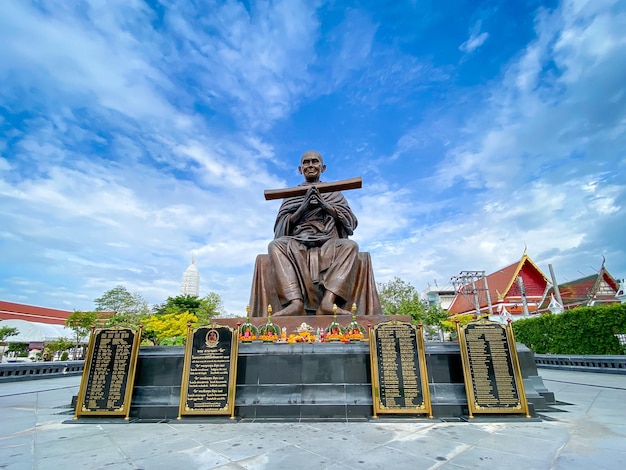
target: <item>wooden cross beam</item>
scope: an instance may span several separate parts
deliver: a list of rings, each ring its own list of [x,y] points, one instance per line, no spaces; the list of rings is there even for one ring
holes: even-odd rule
[[[358,189],[362,187],[362,181],[361,177],[357,177],[333,182],[313,184],[318,189],[320,193],[345,190]],[[294,187],[282,189],[266,190],[264,191],[265,199],[270,200],[292,197],[301,196],[305,194],[311,185],[303,185]]]

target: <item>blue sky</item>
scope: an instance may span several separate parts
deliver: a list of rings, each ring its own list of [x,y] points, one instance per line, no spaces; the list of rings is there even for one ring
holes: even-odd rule
[[[396,275],[421,290],[435,282],[445,284],[462,270],[494,271],[519,259],[524,249],[547,275],[550,262],[560,282],[592,274],[606,256],[606,266],[615,277],[626,276],[626,3],[615,1],[345,1],[212,2],[115,0],[79,2],[7,0],[0,3],[0,299],[63,309],[92,309],[93,300],[119,283],[154,304],[178,293],[183,272],[194,253],[201,277],[201,296],[211,291],[220,294],[229,313],[242,314],[248,301],[254,260],[270,242],[279,201],[265,202],[262,190],[293,186],[301,181],[296,168],[304,150],[320,150],[327,164],[326,181],[362,176],[364,188],[345,193],[360,222],[353,238],[372,255],[377,282],[387,282]]]

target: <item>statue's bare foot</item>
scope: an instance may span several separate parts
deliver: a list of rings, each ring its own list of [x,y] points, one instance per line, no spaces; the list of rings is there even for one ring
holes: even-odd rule
[[[305,315],[304,302],[298,299],[293,301],[284,308],[280,310],[273,314],[273,316],[301,316]]]
[[[336,298],[334,295],[325,295],[329,292],[327,291],[322,300],[316,313],[318,315],[330,315],[334,314],[334,302]],[[337,315],[349,315],[352,313],[344,309],[338,308],[336,310]]]

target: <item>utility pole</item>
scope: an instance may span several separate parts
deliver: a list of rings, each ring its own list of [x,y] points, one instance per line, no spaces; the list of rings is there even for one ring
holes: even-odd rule
[[[491,299],[491,297],[487,281],[487,277],[485,275],[484,277],[484,282],[487,299],[487,301],[489,316],[493,316],[493,309]]]
[[[561,296],[559,288],[557,281],[552,264],[548,264],[549,269],[551,277],[551,278],[554,288],[556,299],[559,304],[564,305]]]
[[[488,289],[487,280],[485,275],[485,271],[462,271],[459,275],[451,278],[451,282],[454,287],[456,292],[462,295],[472,302],[477,316],[481,315],[481,296],[486,296],[486,301],[489,315],[493,314],[490,294]]]
[[[530,314],[529,313],[527,301],[525,288],[522,277],[518,275],[517,280],[521,296],[521,299],[523,308],[523,312],[524,316],[529,316]]]

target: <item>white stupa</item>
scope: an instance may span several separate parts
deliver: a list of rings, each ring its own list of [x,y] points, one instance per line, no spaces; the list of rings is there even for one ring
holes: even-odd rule
[[[199,295],[199,289],[200,279],[199,272],[195,264],[194,258],[192,256],[192,261],[191,263],[184,272],[180,291],[181,295],[188,295],[198,297]]]

